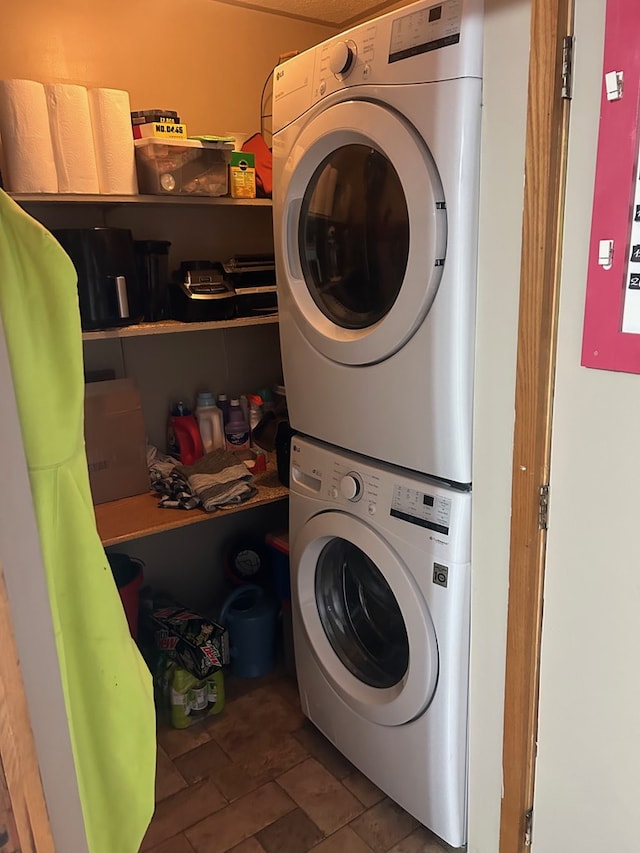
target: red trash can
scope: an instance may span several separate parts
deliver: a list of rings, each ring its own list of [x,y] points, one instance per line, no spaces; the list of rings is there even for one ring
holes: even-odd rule
[[[137,640],[138,626],[140,590],[143,582],[143,561],[124,554],[114,553],[107,556],[112,572],[123,606],[132,638]]]

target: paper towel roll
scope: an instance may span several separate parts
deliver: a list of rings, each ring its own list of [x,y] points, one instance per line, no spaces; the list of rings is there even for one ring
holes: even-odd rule
[[[6,185],[9,191],[27,193],[54,193],[59,190],[50,130],[44,84],[29,80],[11,79],[0,81],[0,130],[7,172]]]
[[[125,91],[102,88],[89,89],[89,101],[99,182],[101,194],[134,194],[138,192],[135,166],[133,138],[131,125],[129,93]]]
[[[85,87],[77,85],[56,83],[45,85],[51,136],[58,180],[59,193],[99,193],[100,189],[94,145],[88,95]]]

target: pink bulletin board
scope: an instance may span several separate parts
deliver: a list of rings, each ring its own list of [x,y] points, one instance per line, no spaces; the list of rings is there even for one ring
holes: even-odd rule
[[[583,334],[582,366],[640,374],[640,224],[639,135],[638,131],[640,98],[640,0],[607,0],[601,106]]]

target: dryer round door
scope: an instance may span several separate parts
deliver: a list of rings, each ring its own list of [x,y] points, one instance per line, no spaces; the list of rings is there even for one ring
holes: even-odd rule
[[[447,228],[444,192],[433,158],[414,127],[391,109],[369,101],[347,101],[328,107],[309,122],[298,138],[283,169],[284,219],[279,251],[286,280],[280,285],[289,289],[296,321],[311,344],[328,359],[347,365],[363,365],[381,362],[402,347],[420,325],[433,302],[442,274],[446,250]]]
[[[297,536],[292,553],[293,587],[303,626],[318,666],[344,702],[363,717],[378,724],[393,726],[407,723],[422,713],[434,695],[438,675],[438,652],[434,626],[425,601],[409,572],[398,556],[381,537],[363,522],[339,512],[329,511],[309,519]]]

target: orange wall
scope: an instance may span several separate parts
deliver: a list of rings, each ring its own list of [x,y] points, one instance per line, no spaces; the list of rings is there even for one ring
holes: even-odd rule
[[[0,78],[29,78],[45,82],[61,81],[129,90],[132,109],[155,108],[176,109],[187,124],[189,134],[259,130],[260,96],[264,81],[282,53],[294,49],[303,50],[334,34],[335,29],[207,0],[93,0],[18,0],[3,4],[0,38]]]

